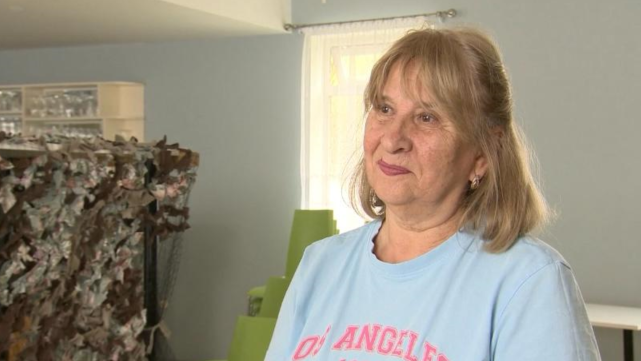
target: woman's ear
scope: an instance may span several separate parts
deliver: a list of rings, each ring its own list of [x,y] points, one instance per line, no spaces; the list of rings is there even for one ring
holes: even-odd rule
[[[470,182],[472,182],[473,181],[475,177],[483,178],[487,171],[488,166],[488,162],[486,156],[479,150],[476,156],[472,174],[471,174],[469,178]]]
[[[487,157],[482,150],[478,149],[476,155],[475,162],[473,170],[474,173],[470,175],[470,182],[476,177],[483,178],[487,172],[489,165]],[[502,141],[504,134],[504,128],[496,126],[491,129],[491,133],[497,143],[497,147],[500,149]]]

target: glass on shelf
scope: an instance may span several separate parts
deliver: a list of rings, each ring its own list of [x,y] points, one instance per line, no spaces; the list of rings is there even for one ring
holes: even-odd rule
[[[22,95],[20,90],[16,89],[6,90],[0,90],[0,112],[20,112],[22,105]]]
[[[0,131],[10,134],[18,134],[22,132],[22,124],[21,120],[19,116],[0,116]]]
[[[35,94],[30,97],[29,107],[27,113],[32,117],[38,117],[43,118],[47,117],[56,118],[93,117],[97,116],[97,88],[88,88],[75,89],[71,88],[69,89],[47,89],[40,93]]]
[[[46,123],[30,124],[28,131],[32,136],[38,137],[48,135],[52,135],[63,136],[69,138],[84,138],[103,137],[102,129],[99,123],[81,123],[77,124],[61,123]]]

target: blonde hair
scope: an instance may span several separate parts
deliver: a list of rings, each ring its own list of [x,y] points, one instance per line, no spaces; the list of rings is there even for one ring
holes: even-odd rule
[[[507,249],[521,236],[529,233],[546,221],[548,212],[546,203],[534,179],[530,167],[533,156],[526,146],[524,138],[513,118],[512,99],[509,81],[498,48],[490,38],[479,30],[468,28],[451,29],[428,29],[412,31],[396,42],[373,67],[369,83],[365,91],[364,102],[366,111],[380,101],[382,91],[393,67],[398,67],[406,86],[410,71],[417,71],[418,83],[430,90],[439,106],[448,114],[462,140],[477,147],[487,159],[488,168],[477,189],[467,191],[461,205],[462,210],[461,225],[481,234],[488,242],[485,249],[491,252],[501,252]],[[353,175],[351,183],[351,195],[352,205],[356,210],[373,218],[385,218],[385,204],[376,197],[367,179],[362,158]]]

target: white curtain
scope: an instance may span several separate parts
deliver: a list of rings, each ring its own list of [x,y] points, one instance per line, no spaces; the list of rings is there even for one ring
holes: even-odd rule
[[[302,94],[301,159],[302,209],[333,209],[341,233],[364,224],[365,220],[353,211],[349,203],[349,183],[352,172],[362,153],[362,131],[364,120],[363,93],[373,65],[392,43],[413,28],[431,27],[423,16],[409,19],[366,22],[355,24],[312,27],[301,30],[305,35],[303,59]]]

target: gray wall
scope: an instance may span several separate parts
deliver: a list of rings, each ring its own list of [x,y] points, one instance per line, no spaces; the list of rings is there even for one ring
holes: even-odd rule
[[[43,82],[126,80],[143,82],[146,86],[146,136],[148,140],[168,135],[168,140],[200,152],[201,162],[196,185],[191,197],[191,229],[185,233],[183,258],[175,292],[170,307],[169,323],[173,332],[172,343],[181,360],[202,360],[225,357],[237,314],[246,312],[246,291],[251,287],[264,284],[269,275],[284,274],[285,254],[293,211],[300,203],[299,158],[299,128],[300,57],[303,40],[298,36],[268,36],[214,41],[84,47],[0,52],[0,84]]]
[[[202,153],[202,163],[192,199],[192,229],[186,233],[183,262],[171,308],[172,342],[182,360],[200,360],[225,357],[236,315],[245,311],[245,291],[284,271],[284,257],[292,212],[299,204],[299,172],[300,57],[303,43],[299,34],[199,42],[105,46],[0,52],[0,83],[106,80],[132,80],[146,83],[147,138],[157,138],[164,135]],[[292,0],[295,23],[333,21],[418,13],[455,8],[461,15],[451,23],[477,24],[493,32],[501,46],[513,81],[517,115],[538,154],[547,197],[560,215],[543,238],[560,250],[573,266],[586,301],[641,307],[641,284],[635,277],[641,273],[641,247],[637,229],[641,219],[641,167],[637,147],[641,130],[637,108],[641,101],[641,44],[637,36],[641,31],[641,3],[635,0],[583,1],[433,0],[339,0]],[[622,360],[620,332],[596,329],[604,360]],[[637,357],[641,357],[641,338],[636,334]]]
[[[297,23],[310,23],[423,13],[456,8],[461,16],[447,23],[477,25],[493,32],[501,47],[513,82],[517,115],[539,157],[546,196],[558,213],[558,218],[542,237],[558,249],[572,265],[587,302],[641,307],[641,274],[639,226],[641,222],[641,153],[639,149],[641,134],[639,107],[641,103],[641,2],[632,0],[599,1],[595,0],[532,1],[484,0],[412,0],[390,1],[354,0],[344,1],[294,0],[293,17]],[[622,334],[613,330],[595,329],[604,361],[622,360]],[[641,357],[641,338],[638,332],[635,337],[636,357]]]

